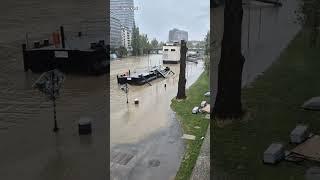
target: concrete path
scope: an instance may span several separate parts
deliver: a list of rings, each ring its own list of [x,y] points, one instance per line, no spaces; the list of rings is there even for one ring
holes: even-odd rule
[[[184,144],[181,138],[182,134],[179,122],[175,119],[175,115],[172,110],[168,118],[170,120],[169,127],[165,127],[154,133],[148,136],[144,139],[134,143],[120,144],[113,147],[110,156],[111,163],[110,161],[111,180],[145,180],[154,179],[152,180],[174,179],[176,173],[179,167],[180,162],[181,162],[184,150]]]
[[[193,170],[193,172],[191,176],[191,180],[209,180],[210,178],[210,127],[208,127],[207,133],[202,145],[201,150],[199,155],[195,166]]]

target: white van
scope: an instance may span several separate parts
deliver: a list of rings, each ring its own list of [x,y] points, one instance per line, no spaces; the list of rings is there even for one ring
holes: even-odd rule
[[[180,45],[177,43],[166,43],[163,47],[162,54],[163,64],[176,64],[180,62]]]

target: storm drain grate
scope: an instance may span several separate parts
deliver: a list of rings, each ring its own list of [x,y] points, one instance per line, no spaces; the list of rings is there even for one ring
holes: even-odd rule
[[[148,164],[148,167],[158,167],[160,165],[160,161],[155,159],[151,160],[150,160]]]
[[[116,163],[122,165],[127,165],[130,160],[134,157],[134,155],[126,153],[120,152],[113,152],[111,158],[111,162]]]

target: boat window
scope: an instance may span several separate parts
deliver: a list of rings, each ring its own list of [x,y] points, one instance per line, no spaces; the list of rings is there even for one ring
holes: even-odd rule
[[[175,49],[171,49],[171,51],[175,51]]]
[[[168,51],[168,49],[164,49],[164,51]]]

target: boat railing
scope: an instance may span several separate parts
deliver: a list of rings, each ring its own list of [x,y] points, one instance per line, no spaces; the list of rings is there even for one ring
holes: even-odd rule
[[[156,65],[154,66],[149,67],[151,68],[146,67],[140,68],[136,68],[132,70],[130,70],[131,72],[136,73],[140,73],[149,71],[153,71],[162,67],[161,65]]]

